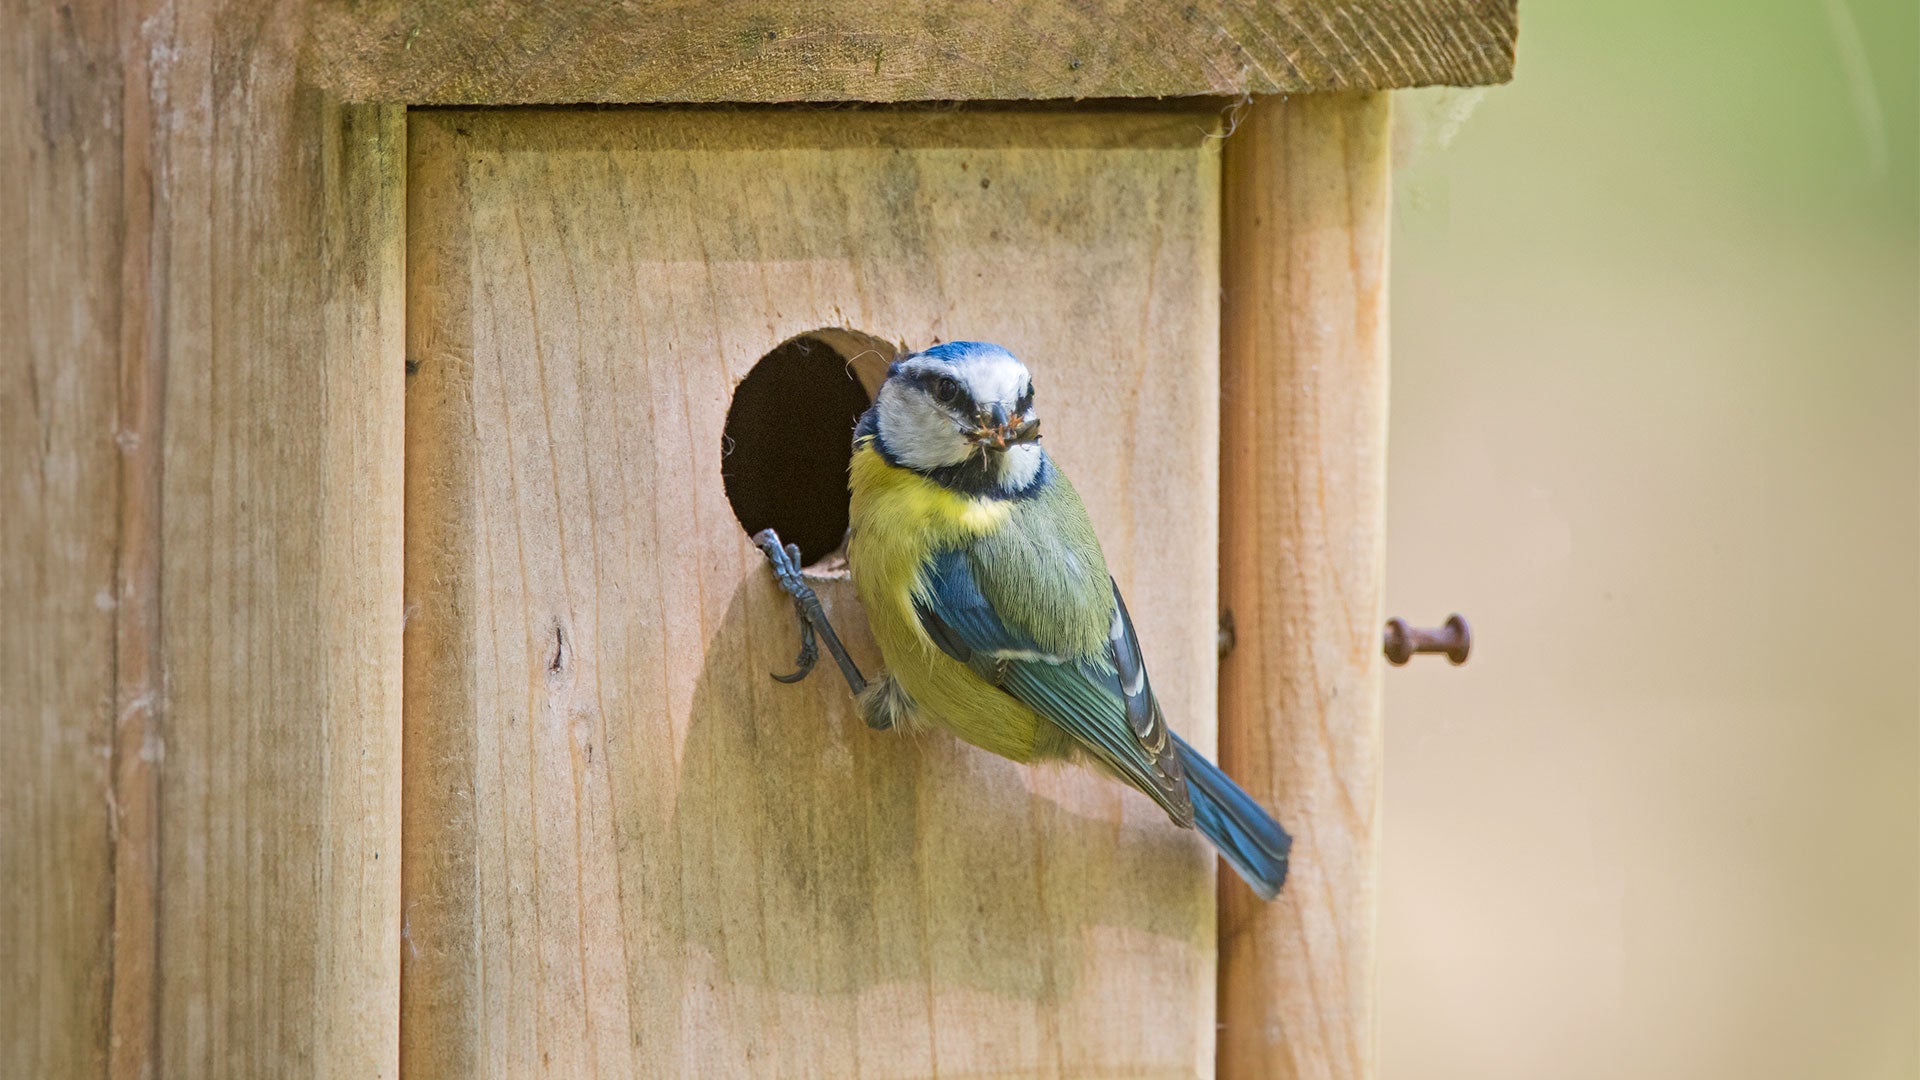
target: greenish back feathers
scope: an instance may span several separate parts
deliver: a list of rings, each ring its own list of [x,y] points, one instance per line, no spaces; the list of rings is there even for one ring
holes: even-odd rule
[[[1262,896],[1273,897],[1285,875],[1288,839],[1272,818],[1228,778],[1171,733],[1152,689],[1134,626],[1105,562],[1090,520],[1072,484],[1038,444],[1039,422],[1027,369],[1003,348],[957,341],[915,354],[897,363],[857,429],[850,479],[852,505],[849,559],[856,587],[888,670],[862,697],[862,712],[881,726],[911,716],[934,722],[983,749],[1023,762],[1060,757],[1089,757],[1154,799],[1176,823],[1200,828]]]
[[[933,479],[888,463],[863,441],[854,465],[854,547],[850,552],[863,601],[886,609],[874,626],[893,677],[930,718],[981,746],[1020,760],[1079,752],[1090,755],[1158,801],[1177,822],[1192,824],[1181,764],[1146,678],[1137,643],[1081,501],[1064,474],[1047,462],[1039,490],[1020,498],[961,497]],[[909,542],[868,546],[872,530],[894,535],[898,522],[908,515],[918,519]],[[905,646],[908,635],[932,643],[938,654]]]

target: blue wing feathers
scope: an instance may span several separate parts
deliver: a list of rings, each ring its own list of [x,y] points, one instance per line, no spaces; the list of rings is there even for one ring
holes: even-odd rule
[[[1174,734],[1179,756],[1185,768],[1196,825],[1255,892],[1270,901],[1276,897],[1286,879],[1291,838],[1264,808],[1208,760]]]
[[[1135,632],[1116,587],[1113,625],[1104,654],[1070,659],[1046,656],[1031,636],[1006,624],[984,594],[967,553],[957,550],[936,554],[924,579],[924,593],[915,599],[916,612],[932,640],[940,649],[1068,732],[1086,748],[1156,800],[1179,824],[1196,826],[1258,895],[1273,900],[1286,878],[1291,839],[1272,816],[1218,768],[1167,729],[1149,685]]]
[[[1198,828],[1258,895],[1274,900],[1287,876],[1291,837],[1250,795],[1171,731],[1153,689],[1136,631],[1084,508],[1067,477],[1042,456],[1041,471],[1029,488],[988,508],[996,515],[982,521],[952,517],[920,549],[924,559],[912,577],[910,603],[924,638],[960,668],[908,641],[913,662],[893,675],[928,680],[916,690],[934,718],[975,744],[1022,762],[1048,758],[1091,758],[1153,799],[1177,825]],[[927,351],[936,358],[994,347],[959,341]],[[877,411],[863,416],[855,438],[879,440]],[[898,594],[885,595],[889,621],[897,617]]]
[[[970,662],[974,652],[995,653],[1012,651],[1037,652],[1039,647],[1028,635],[1020,633],[1004,623],[981,591],[964,552],[956,549],[936,554],[924,579],[927,594],[915,598],[916,612],[943,651],[963,662]],[[932,624],[937,624],[941,629],[935,633]]]
[[[1116,685],[1124,700],[1127,719],[1134,733],[1144,741],[1151,740],[1161,744],[1156,750],[1163,748],[1165,725],[1152,694],[1138,640],[1123,600],[1115,583],[1113,590],[1115,617],[1109,635],[1109,654],[1115,669]]]
[[[971,560],[964,550],[937,552],[922,579],[922,590],[915,598],[916,615],[937,647],[1068,733],[1091,752],[1162,805],[1177,823],[1190,826],[1192,819],[1179,762],[1167,744],[1156,706],[1146,688],[1129,622],[1121,608],[1105,654],[1073,658],[1048,655],[1031,635],[1005,623],[983,591]],[[1127,664],[1116,655],[1116,649],[1127,650],[1137,677],[1130,695],[1120,676]],[[1146,729],[1131,714],[1141,708],[1152,709]]]

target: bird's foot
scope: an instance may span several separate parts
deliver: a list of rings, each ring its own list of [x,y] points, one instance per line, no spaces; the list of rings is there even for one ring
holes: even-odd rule
[[[794,599],[800,617],[801,635],[800,649],[795,662],[796,670],[786,675],[772,674],[774,680],[786,683],[797,683],[810,674],[818,659],[818,649],[814,626],[808,615],[808,602],[817,603],[817,597],[805,582],[799,567],[800,555],[797,546],[782,543],[775,530],[766,529],[752,538],[770,561],[778,585]]]
[[[793,599],[801,621],[801,644],[795,671],[786,675],[773,674],[773,678],[784,683],[795,683],[805,678],[818,662],[818,640],[824,640],[847,682],[851,692],[857,696],[866,689],[867,683],[848,654],[831,624],[818,597],[801,574],[799,549],[794,545],[784,544],[773,529],[766,529],[754,535],[752,539],[768,558],[779,586]]]

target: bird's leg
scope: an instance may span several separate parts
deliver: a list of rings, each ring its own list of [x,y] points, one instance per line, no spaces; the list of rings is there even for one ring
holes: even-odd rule
[[[801,574],[799,552],[796,546],[783,544],[774,529],[766,529],[754,535],[753,541],[763,552],[771,564],[778,584],[794,601],[802,622],[801,650],[796,662],[797,670],[789,675],[773,675],[775,679],[784,682],[798,682],[809,674],[818,659],[816,636],[823,640],[855,696],[864,692],[867,684],[834,630],[818,598]]]

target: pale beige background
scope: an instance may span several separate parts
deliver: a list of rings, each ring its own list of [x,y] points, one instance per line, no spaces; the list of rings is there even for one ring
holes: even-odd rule
[[[1919,1075],[1920,743],[1920,315],[1915,154],[1916,4],[1903,0],[1667,4],[1524,0],[1519,78],[1509,88],[1403,95],[1395,269],[1388,610],[1427,623],[1463,609],[1480,633],[1472,663],[1456,671],[1437,660],[1389,673],[1381,978],[1383,1074],[1390,1080],[1527,1077],[1911,1077]]]

